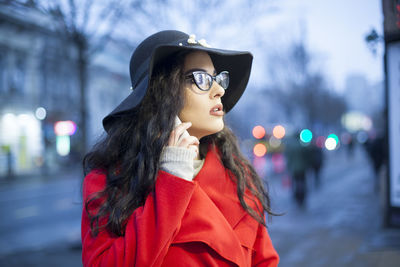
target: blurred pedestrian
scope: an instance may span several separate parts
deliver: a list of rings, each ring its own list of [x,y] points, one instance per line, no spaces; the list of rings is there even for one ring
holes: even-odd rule
[[[103,125],[107,134],[84,159],[84,168],[88,173],[84,180],[83,191],[84,207],[82,218],[83,266],[278,266],[278,255],[273,247],[266,228],[264,213],[271,214],[269,197],[253,167],[240,152],[234,135],[224,124],[224,114],[234,106],[244,91],[250,75],[252,57],[251,53],[222,50],[210,48],[205,41],[178,31],[163,31],[148,37],[136,49],[131,58],[130,69],[133,91],[114,111],[104,118]]]
[[[316,143],[312,143],[309,145],[310,153],[310,158],[311,162],[310,167],[313,173],[314,179],[314,183],[316,188],[320,187],[321,180],[320,175],[321,169],[323,165],[323,152],[322,148],[318,147]]]
[[[352,136],[350,136],[349,141],[347,145],[347,154],[349,158],[352,158],[354,153],[354,137]]]
[[[304,208],[307,194],[307,190],[306,173],[311,166],[310,161],[310,150],[306,144],[301,143],[298,132],[293,136],[288,138],[286,142],[285,149],[285,154],[287,162],[287,168],[292,178],[292,184],[293,196],[298,206]]]
[[[379,189],[379,175],[381,168],[387,161],[387,147],[385,138],[383,134],[379,134],[376,138],[370,139],[365,143],[365,148],[372,164],[375,176],[374,183],[375,190],[378,191]]]

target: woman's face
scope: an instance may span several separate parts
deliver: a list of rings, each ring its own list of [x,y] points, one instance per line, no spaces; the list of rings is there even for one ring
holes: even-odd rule
[[[184,122],[191,122],[192,126],[188,130],[190,135],[195,136],[199,139],[205,136],[213,134],[222,130],[224,126],[223,117],[224,113],[221,98],[224,95],[225,91],[218,83],[214,81],[209,91],[201,91],[193,81],[192,79],[186,79],[183,85],[185,88],[185,102],[184,107],[179,114],[179,118]],[[189,75],[194,71],[203,71],[213,76],[217,74],[211,59],[207,53],[202,51],[196,51],[187,55],[184,60],[184,73],[185,77]]]

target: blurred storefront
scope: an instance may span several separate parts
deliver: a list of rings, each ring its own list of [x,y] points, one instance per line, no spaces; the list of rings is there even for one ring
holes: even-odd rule
[[[385,52],[385,79],[387,112],[388,152],[388,178],[386,184],[386,190],[384,192],[384,209],[385,223],[389,226],[395,226],[400,227],[400,138],[400,0],[382,0],[382,7],[384,15],[384,30]]]
[[[22,175],[29,177],[32,174],[51,174],[71,166],[79,166],[81,160],[80,156],[83,148],[79,145],[82,133],[76,126],[81,121],[79,84],[77,72],[77,51],[74,45],[66,39],[54,28],[57,24],[41,12],[30,7],[20,7],[16,9],[10,6],[0,4],[0,179]],[[128,69],[121,66],[128,66],[129,55],[120,59],[126,54],[121,51],[130,51],[126,44],[114,45],[118,42],[111,42],[101,54],[93,59],[89,68],[89,75],[88,98],[88,127],[89,144],[93,144],[101,131],[101,118],[115,106],[123,97],[123,93],[129,94],[129,84]],[[59,124],[64,130],[55,130],[57,122],[67,122]],[[71,127],[65,132],[65,127]]]
[[[53,120],[68,119],[79,119],[78,115],[68,110],[77,102],[77,94],[74,95],[74,79],[68,79],[64,69],[72,69],[74,49],[65,42],[61,42],[48,26],[50,21],[41,13],[29,8],[14,10],[3,6],[0,10],[0,145],[0,177],[9,177],[39,173],[57,168],[60,161],[54,152],[55,145],[52,139]],[[63,58],[63,64],[59,63],[59,58]]]
[[[15,111],[0,114],[0,141],[1,147],[0,170],[0,175],[5,176],[5,175],[9,176],[26,173],[39,166],[43,163],[43,159],[41,157],[43,149],[43,145],[41,141],[41,123],[29,110],[23,111],[13,110]]]

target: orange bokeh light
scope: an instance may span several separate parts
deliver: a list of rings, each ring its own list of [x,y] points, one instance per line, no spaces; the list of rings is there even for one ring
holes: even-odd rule
[[[257,139],[260,139],[264,137],[266,132],[264,128],[265,127],[263,127],[259,125],[257,126],[255,126],[252,131],[253,136]]]
[[[282,139],[285,135],[285,129],[282,125],[278,125],[273,128],[273,136],[278,139]]]
[[[265,145],[260,143],[259,143],[254,146],[253,151],[254,155],[258,157],[262,157],[267,153],[267,149]]]

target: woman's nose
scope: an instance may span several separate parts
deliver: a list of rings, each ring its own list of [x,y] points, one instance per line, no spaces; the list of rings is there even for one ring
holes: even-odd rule
[[[212,87],[210,91],[210,97],[212,98],[219,97],[221,98],[225,93],[225,89],[220,85],[216,82],[214,81],[212,85]]]

